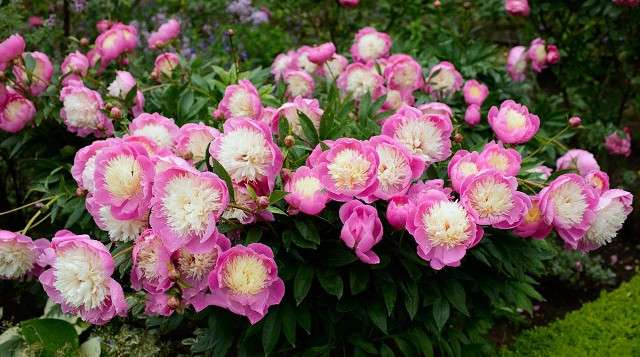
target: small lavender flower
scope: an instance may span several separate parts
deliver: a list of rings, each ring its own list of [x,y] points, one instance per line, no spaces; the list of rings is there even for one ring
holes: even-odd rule
[[[74,0],[73,3],[73,11],[77,13],[79,13],[83,12],[86,8],[87,4],[87,0]]]
[[[253,12],[250,17],[250,22],[254,25],[258,25],[263,23],[267,23],[269,20],[269,14],[266,12],[262,10],[258,10]]]
[[[227,6],[227,12],[236,15],[240,17],[247,17],[251,16],[253,9],[251,2],[251,0],[237,0],[230,2]]]
[[[57,19],[55,14],[50,14],[48,18],[45,21],[44,25],[48,27],[53,27],[56,25]]]

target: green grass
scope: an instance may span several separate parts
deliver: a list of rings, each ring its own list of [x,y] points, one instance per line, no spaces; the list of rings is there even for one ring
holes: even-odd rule
[[[512,346],[502,351],[502,356],[569,356],[573,357],[584,356],[640,356],[640,274],[611,292],[604,292],[596,301],[586,304],[579,310],[567,314],[565,318],[554,322],[547,326],[539,327],[523,332]],[[565,298],[572,299],[571,295]]]

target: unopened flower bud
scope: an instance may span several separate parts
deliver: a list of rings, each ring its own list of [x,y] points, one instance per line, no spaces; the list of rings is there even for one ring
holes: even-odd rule
[[[88,46],[90,42],[89,41],[86,37],[84,37],[80,39],[80,45],[83,46]]]
[[[0,81],[4,80],[5,79],[5,75],[4,71],[0,71]]]
[[[235,35],[235,31],[232,29],[228,29],[225,33],[226,35],[230,37]]]
[[[259,209],[266,209],[269,205],[269,197],[265,196],[259,196],[256,201]]]
[[[76,196],[81,197],[85,196],[87,192],[87,191],[79,187],[78,187],[75,192]]]
[[[295,143],[295,138],[291,135],[287,135],[284,140],[284,144],[287,148],[291,148]]]
[[[574,116],[569,119],[569,124],[570,126],[576,128],[574,127],[579,127],[581,124],[581,119],[580,117]]]
[[[435,8],[439,8],[441,5],[441,4],[440,0],[435,0],[434,2],[434,6]]]
[[[456,133],[453,138],[456,143],[460,143],[462,142],[464,138],[462,134],[458,133]]]
[[[167,306],[173,310],[175,310],[179,308],[180,306],[180,300],[178,297],[174,296],[169,296],[169,298],[167,300]]]
[[[111,117],[115,119],[119,119],[122,117],[122,113],[120,109],[117,107],[113,107],[110,111]]]

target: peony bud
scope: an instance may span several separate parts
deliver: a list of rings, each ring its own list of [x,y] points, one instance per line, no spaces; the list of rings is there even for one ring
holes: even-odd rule
[[[569,118],[569,122],[568,120],[570,126],[575,128],[580,126],[581,124],[581,118],[576,116]]]
[[[88,38],[84,37],[80,39],[80,45],[83,46],[88,46],[90,43]]]
[[[284,144],[287,148],[291,148],[295,143],[295,138],[291,135],[287,135],[284,140]]]
[[[259,209],[266,209],[269,205],[269,197],[265,196],[259,196],[256,201]]]
[[[122,113],[120,109],[117,107],[112,107],[110,111],[111,117],[115,119],[119,119],[122,117]]]
[[[441,5],[441,4],[440,0],[435,0],[433,5],[434,5],[435,8],[439,8]]]
[[[179,308],[180,306],[180,300],[178,297],[174,296],[170,296],[167,300],[167,305],[170,309],[175,310]]]
[[[461,143],[462,142],[464,138],[462,134],[460,133],[456,133],[454,136],[454,142],[459,143]]]

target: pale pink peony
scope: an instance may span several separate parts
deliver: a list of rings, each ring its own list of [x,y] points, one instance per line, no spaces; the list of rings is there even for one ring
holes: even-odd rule
[[[120,139],[114,138],[104,140],[98,140],[94,141],[89,145],[82,148],[76,152],[73,165],[71,169],[71,173],[79,188],[85,190],[86,190],[90,193],[95,193],[95,185],[94,176],[96,168],[96,156],[99,151],[112,145],[119,143]]]
[[[464,85],[463,89],[463,93],[465,101],[469,105],[473,104],[481,106],[487,97],[489,93],[488,88],[485,84],[481,83],[476,80],[467,80]]]
[[[128,306],[121,286],[111,276],[114,271],[115,263],[107,248],[100,242],[92,239],[87,235],[77,235],[69,231],[63,230],[57,232],[51,243],[51,247],[46,250],[46,262],[52,267],[40,275],[39,279],[46,293],[54,303],[60,304],[63,312],[78,315],[87,322],[98,325],[105,324],[117,315],[123,317],[127,315]]]
[[[289,51],[286,53],[282,53],[277,56],[274,60],[271,67],[271,71],[276,81],[281,79],[285,72],[292,70],[298,70],[298,66],[297,62],[298,54],[294,51]]]
[[[488,121],[497,138],[501,141],[508,144],[523,144],[527,142],[538,132],[540,125],[540,121],[538,116],[529,112],[527,107],[512,100],[507,100],[502,102],[499,109],[495,106],[491,107],[488,113]]]
[[[308,60],[318,65],[321,65],[331,59],[337,50],[335,46],[332,42],[328,42],[314,47],[309,51],[307,56]]]
[[[529,3],[528,5],[528,0],[505,0],[504,7],[508,14],[512,16],[529,16],[530,12]]]
[[[304,139],[310,140],[312,138],[307,138],[302,128],[299,112],[307,116],[314,126],[316,130],[319,130],[321,118],[323,114],[323,110],[320,107],[318,99],[306,99],[298,96],[294,98],[293,102],[289,102],[282,105],[277,111],[274,117],[272,130],[278,127],[279,120],[286,119],[289,127],[294,134]]]
[[[153,188],[152,208],[150,218],[150,224],[162,240],[169,251],[173,252],[194,240],[205,241],[213,236],[216,231],[216,223],[229,203],[229,194],[225,183],[216,175],[210,172],[200,172],[194,169],[173,166],[159,173],[155,177]]]
[[[157,56],[154,63],[154,68],[152,71],[152,77],[155,77],[159,79],[162,77],[171,78],[174,70],[179,67],[180,63],[180,59],[178,55],[174,53],[170,52],[166,52]]]
[[[339,211],[339,216],[343,225],[340,236],[342,240],[349,248],[354,250],[357,257],[363,262],[367,264],[378,264],[381,260],[376,253],[372,251],[373,246],[380,242],[383,236],[383,231],[382,224],[377,214],[377,210],[372,206],[364,204],[357,200],[352,200],[342,205]]]
[[[595,218],[595,210],[598,203],[598,194],[581,176],[574,174],[563,174],[556,178],[551,184],[540,191],[540,208],[546,224],[553,225],[556,230],[567,246],[576,249],[579,243],[583,238],[586,232]]]
[[[271,248],[263,244],[254,243],[247,246],[237,245],[227,250],[220,255],[215,268],[209,276],[208,280],[211,293],[202,304],[193,304],[198,312],[209,304],[229,309],[233,313],[247,317],[251,324],[255,324],[265,316],[270,306],[279,304],[284,296],[285,288],[284,282],[278,276],[278,270]]]
[[[175,149],[176,154],[190,162],[196,164],[201,162],[205,159],[207,147],[221,133],[216,129],[208,126],[202,123],[186,123],[179,130],[175,140],[176,144]]]
[[[402,54],[397,54],[389,57],[383,73],[387,82],[387,86],[392,89],[411,92],[424,86],[424,80],[421,66],[415,59],[408,55]]]
[[[593,154],[585,150],[579,149],[571,149],[559,158],[556,160],[556,170],[562,170],[573,169],[578,171],[581,176],[585,176],[590,172],[596,170],[601,170]]]
[[[633,209],[633,195],[626,191],[618,189],[611,189],[604,192],[599,198],[595,213],[596,217],[587,231],[583,239],[578,242],[577,249],[586,252],[597,249],[611,242],[622,228],[627,217]]]
[[[481,120],[481,115],[480,108],[479,106],[475,104],[470,104],[467,108],[465,112],[464,119],[466,123],[470,126],[475,126],[479,124]]]
[[[337,82],[337,86],[345,96],[348,92],[355,100],[359,99],[368,92],[374,99],[382,95],[384,91],[384,78],[378,74],[372,61],[366,64],[360,63],[353,63],[348,65],[338,77]]]
[[[79,51],[75,51],[67,55],[61,65],[61,74],[65,77],[61,80],[63,85],[68,85],[69,81],[76,80],[81,80],[82,77],[86,76],[90,65],[87,57]]]
[[[560,59],[560,54],[558,49],[557,46],[553,45],[547,45],[547,52],[546,59],[547,63],[552,65],[557,63]]]
[[[374,27],[365,27],[358,31],[355,37],[354,43],[351,48],[350,51],[354,61],[365,62],[376,60],[380,58],[388,56],[392,43],[391,38],[387,33],[379,32]]]
[[[165,46],[172,40],[176,38],[180,33],[180,24],[176,19],[172,19],[167,22],[161,25],[156,32],[152,32],[148,38],[148,42],[149,48],[154,49],[160,48]]]
[[[402,144],[396,140],[388,136],[381,135],[369,138],[369,142],[377,152],[379,160],[377,171],[377,177],[378,185],[376,191],[367,199],[372,200],[377,198],[387,200],[393,197],[403,195],[407,192],[412,181],[418,179],[422,174],[425,168],[425,162],[414,155]]]
[[[527,52],[528,56],[531,61],[532,68],[536,72],[540,72],[547,67],[547,52],[545,42],[542,38],[535,38],[531,43]]]
[[[608,152],[613,155],[619,155],[627,157],[631,156],[631,138],[630,131],[627,127],[621,132],[614,132],[605,137],[604,145]]]
[[[176,138],[179,130],[173,119],[165,117],[158,113],[148,114],[150,113],[142,113],[133,120],[129,125],[129,133],[132,135],[144,136],[150,139],[157,145],[160,147],[169,149],[173,147]]]
[[[456,192],[461,192],[461,187],[463,182],[467,177],[478,174],[482,169],[478,152],[470,152],[466,150],[458,150],[453,156],[449,162],[447,172],[453,188]]]
[[[53,74],[53,67],[47,55],[41,52],[27,52],[22,54],[23,60],[27,56],[31,56],[35,63],[35,65],[31,73],[27,72],[22,64],[13,66],[13,73],[20,88],[27,90],[33,96],[38,96],[42,94],[49,85]]]
[[[522,159],[520,153],[513,149],[505,149],[501,143],[490,142],[485,145],[479,156],[479,161],[481,169],[493,169],[501,173],[506,176],[517,176],[520,170]]]
[[[514,82],[519,82],[525,80],[526,76],[527,63],[528,59],[527,54],[527,50],[525,46],[516,46],[511,49],[508,55],[507,64],[507,71],[511,77]]]
[[[336,53],[333,57],[323,64],[318,70],[319,74],[322,75],[331,80],[338,78],[340,74],[344,71],[349,64],[348,60],[343,56]]]
[[[120,55],[131,52],[137,47],[138,35],[136,28],[130,25],[126,25],[119,23],[112,25],[108,30],[103,32],[96,38],[95,47],[100,56],[101,67],[104,68],[111,62],[117,59]]]
[[[283,80],[286,85],[286,89],[285,94],[288,98],[301,97],[307,98],[312,97],[315,88],[315,84],[313,79],[307,72],[303,71],[287,71],[284,75]]]
[[[324,189],[320,180],[317,170],[313,170],[306,166],[301,166],[285,181],[284,190],[288,193],[284,198],[289,205],[289,214],[295,214],[299,211],[311,215],[317,215],[325,208],[326,204],[329,200],[327,193]]]
[[[261,115],[262,105],[260,97],[256,88],[249,80],[240,80],[237,85],[231,85],[226,88],[222,100],[219,102],[218,107],[213,116],[227,119],[245,117],[257,120]]]
[[[0,130],[12,133],[16,133],[22,130],[26,126],[33,121],[36,113],[36,109],[31,101],[10,89],[9,88],[0,104]]]
[[[45,265],[40,263],[41,257],[44,253],[45,249],[49,247],[49,241],[45,239],[34,240],[20,233],[16,233],[4,230],[0,230],[0,279],[20,279],[26,276],[31,276],[38,277],[42,272]]]
[[[112,135],[114,130],[113,124],[103,112],[104,104],[99,93],[81,85],[82,84],[65,86],[60,93],[60,99],[63,103],[63,107],[60,111],[60,115],[63,119],[69,131],[75,133],[82,138],[92,134],[96,137],[108,137]]]
[[[18,34],[15,34],[10,36],[1,42],[0,43],[0,64],[6,64],[19,57],[22,55],[25,49],[25,42],[22,36]]]
[[[587,183],[591,185],[598,194],[599,195],[608,190],[610,185],[609,181],[609,177],[607,173],[599,170],[594,170],[585,175],[584,177]]]
[[[296,67],[295,70],[303,71],[311,75],[316,72],[319,67],[317,64],[309,60],[309,54],[313,53],[313,48],[309,46],[303,46],[296,50],[296,59],[295,63]]]
[[[412,93],[412,91],[402,91],[391,89],[386,88],[386,95],[385,101],[382,107],[383,112],[384,111],[390,110],[394,111],[400,109],[403,105],[412,106],[415,102],[415,98]]]
[[[451,109],[447,104],[438,102],[429,102],[431,103],[426,103],[419,106],[418,108],[422,113],[427,114],[445,115],[451,120],[453,116],[453,113]]]
[[[124,218],[118,218],[113,215],[111,206],[98,201],[93,195],[88,195],[85,202],[87,210],[91,215],[98,228],[108,233],[109,239],[114,242],[127,242],[135,240],[148,226],[148,210],[139,211],[137,215],[133,214]]]
[[[553,227],[545,222],[539,205],[539,196],[530,196],[530,204],[518,225],[513,229],[513,233],[517,236],[525,238],[528,237],[541,240],[547,237],[551,231]]]
[[[463,85],[463,80],[462,75],[458,72],[453,64],[447,61],[443,61],[432,67],[429,72],[429,75],[426,81],[425,87],[425,91],[437,99],[449,97],[461,89]]]

